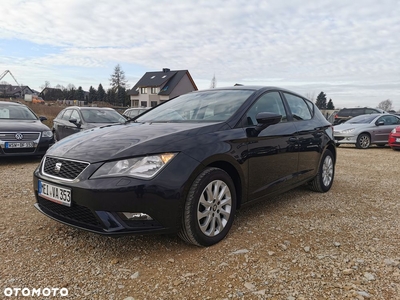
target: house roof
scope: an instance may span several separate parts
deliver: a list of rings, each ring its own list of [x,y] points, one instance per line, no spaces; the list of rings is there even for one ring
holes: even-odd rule
[[[194,88],[197,90],[197,87],[194,82],[188,71],[189,70],[177,70],[173,71],[168,69],[163,69],[163,71],[153,72],[146,72],[140,80],[136,84],[128,93],[130,95],[138,95],[139,93],[138,88],[145,87],[163,87],[161,91],[157,94],[162,95],[169,95],[177,85],[183,77],[187,74]]]

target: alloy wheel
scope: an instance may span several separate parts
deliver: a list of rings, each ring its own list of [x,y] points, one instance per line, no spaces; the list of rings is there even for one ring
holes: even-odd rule
[[[228,186],[224,181],[218,180],[214,180],[205,187],[200,197],[197,208],[197,218],[198,224],[202,233],[207,236],[212,237],[219,234],[226,226],[231,216],[232,204],[231,192]]]

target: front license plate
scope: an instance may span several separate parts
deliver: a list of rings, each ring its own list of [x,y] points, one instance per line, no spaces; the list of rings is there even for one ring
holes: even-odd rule
[[[38,192],[39,196],[51,201],[70,207],[71,205],[71,190],[67,188],[65,188],[44,182],[40,180],[38,182]]]
[[[399,143],[400,143],[400,138],[396,138],[396,142]]]
[[[5,148],[32,148],[34,147],[34,143],[32,142],[6,142],[5,144]]]

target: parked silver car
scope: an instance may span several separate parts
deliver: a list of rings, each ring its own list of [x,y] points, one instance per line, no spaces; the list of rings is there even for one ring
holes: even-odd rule
[[[383,146],[387,144],[389,135],[392,129],[400,125],[400,117],[392,114],[368,114],[358,116],[351,119],[342,124],[334,126],[334,135],[337,146],[341,144],[355,144],[356,148],[364,149],[368,148],[372,144],[376,144],[379,146]]]
[[[124,111],[123,116],[130,118],[134,118],[152,108],[150,107],[141,107],[139,108],[130,108]]]

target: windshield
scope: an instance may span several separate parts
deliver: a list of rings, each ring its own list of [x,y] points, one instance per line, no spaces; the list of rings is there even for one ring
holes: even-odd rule
[[[347,124],[364,124],[371,123],[376,117],[376,115],[362,115],[355,117],[345,122]]]
[[[0,106],[0,119],[5,119],[26,120],[37,120],[37,119],[36,115],[27,107],[25,106],[2,104]]]
[[[135,120],[138,122],[216,122],[225,121],[232,116],[253,92],[248,90],[212,90],[214,91],[195,92],[179,96],[155,108],[137,119]]]
[[[83,120],[88,123],[123,123],[127,120],[124,117],[114,110],[96,109],[82,109],[81,111]]]

